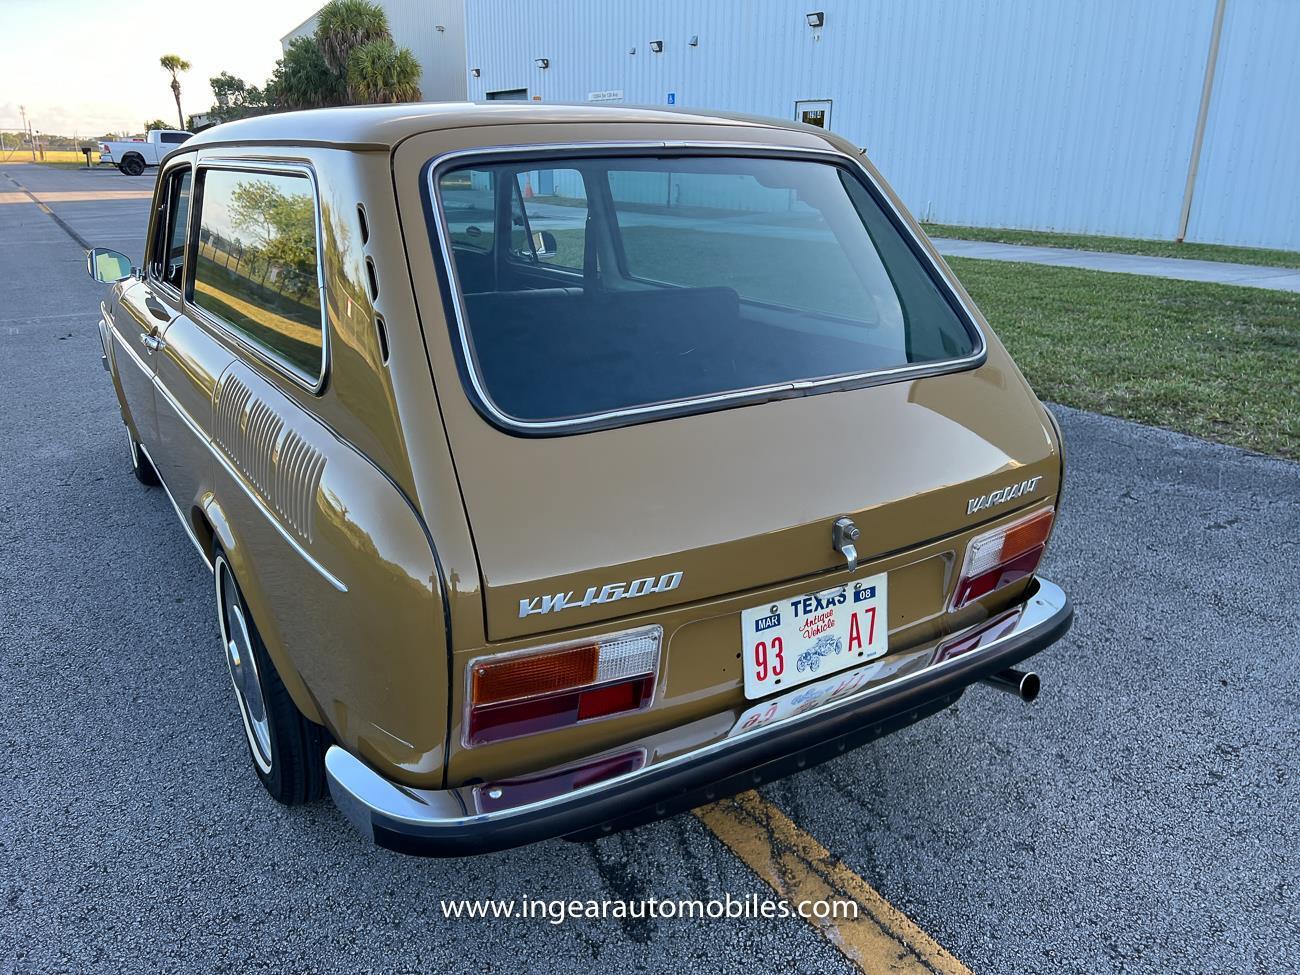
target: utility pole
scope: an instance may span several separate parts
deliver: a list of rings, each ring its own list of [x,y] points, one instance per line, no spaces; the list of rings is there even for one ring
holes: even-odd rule
[[[23,131],[27,138],[31,147],[32,157],[33,162],[37,162],[35,144],[32,138],[30,127],[25,110],[25,106],[20,105],[20,112],[22,117]]]

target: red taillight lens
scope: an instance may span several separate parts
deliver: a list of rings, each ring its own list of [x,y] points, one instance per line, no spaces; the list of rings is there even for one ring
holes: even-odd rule
[[[957,609],[991,592],[1032,575],[1041,560],[1054,518],[1054,508],[1047,508],[977,537],[969,544],[951,607]]]
[[[648,707],[653,697],[662,633],[661,627],[654,626],[570,644],[548,647],[495,660],[486,657],[470,664],[464,741],[467,746],[510,739]]]

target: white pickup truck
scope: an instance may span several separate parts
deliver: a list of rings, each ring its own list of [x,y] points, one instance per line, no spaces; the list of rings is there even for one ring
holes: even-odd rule
[[[123,141],[101,142],[99,163],[116,165],[125,175],[138,176],[149,166],[155,166],[176,146],[192,137],[192,133],[178,130],[155,129],[148,132],[146,138]]]

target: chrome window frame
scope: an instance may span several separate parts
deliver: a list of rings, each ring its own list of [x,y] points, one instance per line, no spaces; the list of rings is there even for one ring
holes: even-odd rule
[[[331,364],[328,298],[324,269],[324,234],[319,184],[313,167],[306,161],[284,161],[259,158],[222,157],[196,160],[192,182],[191,223],[188,242],[194,257],[188,262],[184,293],[185,308],[192,318],[233,342],[238,348],[251,354],[261,363],[314,395],[321,395],[326,384]],[[193,295],[197,272],[198,238],[202,225],[202,176],[208,169],[277,175],[290,174],[307,177],[311,187],[315,219],[317,288],[320,302],[321,362],[319,374],[313,377],[290,362],[274,350],[242,332],[238,327],[198,304]]]
[[[435,155],[426,163],[422,189],[433,250],[441,251],[441,271],[445,278],[444,303],[450,303],[455,330],[458,365],[477,410],[493,425],[509,433],[527,436],[554,436],[594,431],[784,398],[877,385],[977,368],[987,360],[988,342],[978,320],[883,187],[858,158],[834,149],[763,143],[684,140],[655,140],[511,145],[457,150]],[[441,174],[480,160],[494,163],[540,155],[558,163],[567,158],[593,158],[647,153],[772,158],[822,162],[848,170],[859,179],[901,235],[975,342],[975,348],[968,356],[852,374],[742,389],[553,420],[524,420],[505,413],[493,402],[478,371],[438,183]]]
[[[182,307],[190,269],[189,262],[190,237],[193,227],[193,218],[195,195],[195,156],[185,160],[179,159],[161,164],[156,186],[151,226],[142,263],[144,281],[173,303],[173,314],[179,314]],[[159,232],[165,239],[166,233],[165,220],[159,220],[160,209],[164,204],[169,215],[173,202],[168,184],[181,169],[188,169],[191,178],[189,207],[186,215],[185,242],[181,278],[181,285],[179,289],[154,273],[154,250],[159,244]]]

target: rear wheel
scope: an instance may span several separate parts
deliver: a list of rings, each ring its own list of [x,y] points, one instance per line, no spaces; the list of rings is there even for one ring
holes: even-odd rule
[[[120,164],[119,167],[120,171],[129,176],[138,176],[142,174],[146,168],[143,158],[135,154],[127,156]]]
[[[273,798],[289,806],[317,800],[325,793],[324,753],[329,740],[324,729],[303,717],[291,699],[269,657],[223,552],[217,551],[215,562],[215,586],[223,649],[246,734],[249,750],[257,775]]]
[[[161,482],[159,476],[152,464],[140,447],[128,425],[126,429],[128,436],[130,456],[134,475],[142,484],[149,486],[158,486]]]

